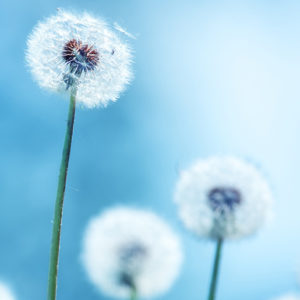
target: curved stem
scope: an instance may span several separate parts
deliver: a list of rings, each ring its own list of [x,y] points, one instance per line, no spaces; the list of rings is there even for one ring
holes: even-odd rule
[[[59,252],[60,242],[61,228],[63,208],[64,198],[66,183],[69,160],[72,140],[74,120],[75,119],[76,97],[76,91],[74,88],[71,92],[67,125],[61,163],[59,176],[57,193],[54,216],[51,247],[50,260],[49,272],[48,281],[48,300],[56,300],[57,278],[58,268]]]
[[[218,278],[219,268],[220,264],[221,254],[223,244],[223,240],[224,239],[220,238],[217,240],[217,244],[215,256],[213,269],[210,287],[209,295],[208,300],[215,300],[216,290]]]

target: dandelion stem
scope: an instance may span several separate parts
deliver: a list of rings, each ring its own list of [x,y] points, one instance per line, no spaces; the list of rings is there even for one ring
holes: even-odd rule
[[[130,300],[137,300],[137,289],[134,287],[132,287],[130,296]]]
[[[220,264],[221,254],[223,243],[223,239],[218,237],[216,251],[215,256],[213,269],[210,287],[208,300],[215,300],[216,290],[218,278],[219,268]]]
[[[56,300],[57,279],[58,267],[59,253],[60,241],[62,218],[64,197],[66,184],[67,174],[70,155],[71,145],[73,132],[73,128],[75,116],[76,100],[76,89],[72,89],[71,91],[67,126],[61,163],[59,176],[57,193],[54,216],[53,225],[52,237],[50,259],[49,274],[48,281],[48,300]]]

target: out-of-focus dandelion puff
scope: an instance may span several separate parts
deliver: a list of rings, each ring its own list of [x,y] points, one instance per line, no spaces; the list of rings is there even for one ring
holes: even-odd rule
[[[5,284],[1,283],[0,284],[0,299],[3,300],[15,300],[15,298],[10,290]]]
[[[205,160],[201,160],[197,162],[189,169],[182,172],[176,187],[174,199],[178,206],[179,215],[185,226],[194,233],[199,236],[217,239],[222,238],[229,238],[234,239],[249,235],[253,233],[260,228],[264,221],[271,215],[272,197],[270,189],[264,178],[255,167],[244,161],[234,157],[213,157]]]
[[[182,256],[181,245],[178,238],[164,221],[154,214],[150,212],[120,207],[108,211],[92,219],[87,228],[84,238],[83,245],[82,260],[87,273],[92,282],[101,290],[105,293],[112,296],[120,298],[128,298],[132,289],[136,289],[139,297],[151,297],[164,292],[171,287],[179,272],[182,261]]]
[[[293,293],[282,296],[278,298],[272,299],[275,300],[300,300],[300,295],[292,294]]]
[[[130,49],[126,43],[122,40],[117,31],[113,31],[103,20],[93,17],[87,13],[79,14],[75,14],[59,9],[56,14],[37,24],[33,31],[28,38],[27,46],[26,59],[29,66],[34,77],[41,87],[45,88],[52,91],[64,92],[76,86],[77,92],[77,101],[85,106],[90,108],[102,105],[106,105],[110,100],[115,101],[132,78],[131,65],[132,58]]]

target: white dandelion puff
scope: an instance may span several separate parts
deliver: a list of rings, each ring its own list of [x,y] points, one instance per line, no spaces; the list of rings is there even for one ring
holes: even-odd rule
[[[300,295],[298,295],[290,293],[291,294],[287,294],[278,298],[272,299],[275,300],[300,300]]]
[[[164,221],[154,214],[150,212],[120,207],[108,211],[92,219],[89,224],[85,233],[83,244],[82,260],[87,273],[92,282],[105,293],[112,296],[120,298],[128,298],[134,288],[137,292],[138,297],[152,297],[168,290],[178,275],[182,260],[182,255],[181,246],[178,238]]]
[[[34,77],[40,86],[51,91],[64,92],[75,86],[77,90],[76,98],[79,103],[89,108],[100,106],[105,106],[110,101],[115,101],[132,78],[131,65],[132,58],[130,49],[128,45],[122,41],[116,31],[111,30],[103,20],[93,17],[87,13],[75,14],[59,9],[56,14],[37,24],[28,39],[26,57],[27,62]]]
[[[0,284],[0,299],[3,300],[15,300],[15,298],[10,290],[5,284],[1,283]]]
[[[254,166],[242,160],[232,157],[214,157],[196,162],[190,169],[183,171],[176,186],[174,199],[178,206],[179,215],[185,226],[194,233],[201,237],[207,237],[216,239],[231,238],[238,238],[252,234],[258,230],[271,213],[272,199],[270,188],[263,177]]]

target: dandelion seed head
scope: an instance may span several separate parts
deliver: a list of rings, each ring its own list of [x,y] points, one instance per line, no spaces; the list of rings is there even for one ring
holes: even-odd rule
[[[5,284],[1,283],[0,284],[0,299],[3,300],[15,300],[15,298],[10,290]]]
[[[83,242],[82,261],[88,275],[92,282],[101,290],[108,295],[120,298],[128,298],[132,288],[136,288],[138,293],[139,297],[148,297],[163,293],[168,290],[178,275],[182,260],[182,255],[181,246],[177,236],[173,232],[166,223],[153,213],[134,209],[120,207],[109,210],[91,220],[86,230]]]
[[[117,31],[113,31],[103,20],[94,17],[87,13],[75,14],[59,9],[56,14],[38,23],[29,36],[27,44],[26,61],[34,77],[40,86],[48,90],[65,93],[71,87],[76,87],[77,91],[77,101],[88,108],[99,106],[105,106],[110,101],[116,101],[120,94],[125,88],[132,78],[131,66],[132,58],[131,51],[128,45],[122,40]]]
[[[226,238],[235,239],[250,235],[257,231],[271,214],[272,198],[270,189],[266,181],[257,169],[250,164],[240,159],[233,157],[214,157],[204,160],[200,160],[193,165],[188,169],[182,172],[176,186],[174,199],[178,207],[179,216],[187,228],[200,237],[215,238]]]

